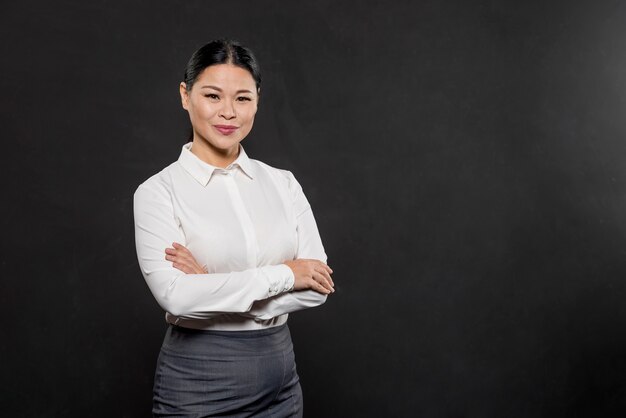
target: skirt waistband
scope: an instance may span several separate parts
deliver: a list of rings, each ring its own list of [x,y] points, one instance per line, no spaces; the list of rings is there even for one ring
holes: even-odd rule
[[[173,330],[179,333],[190,334],[198,334],[205,335],[222,336],[232,338],[256,338],[275,334],[281,332],[287,327],[286,323],[273,327],[251,330],[236,330],[232,331],[216,330],[203,330],[178,326],[179,325],[169,324],[169,327]]]
[[[293,348],[289,329],[287,324],[274,327],[256,330],[236,331],[201,330],[186,328],[170,324],[164,337],[162,348],[171,354],[186,357],[204,356],[208,359],[231,358],[238,358],[265,355],[270,356],[276,354],[290,352]]]

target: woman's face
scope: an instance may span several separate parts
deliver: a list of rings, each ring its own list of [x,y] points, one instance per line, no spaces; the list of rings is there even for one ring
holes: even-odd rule
[[[185,83],[180,83],[180,91],[183,108],[187,110],[194,130],[194,141],[201,141],[211,148],[225,151],[238,150],[238,145],[249,133],[253,125],[258,103],[258,95],[255,82],[250,72],[245,69],[229,64],[219,64],[206,67],[197,78],[190,92],[187,92]]]

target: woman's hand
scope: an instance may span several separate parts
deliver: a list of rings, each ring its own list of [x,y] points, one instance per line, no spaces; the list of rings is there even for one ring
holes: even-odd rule
[[[172,244],[174,248],[166,248],[165,251],[166,254],[165,259],[173,262],[173,267],[174,267],[188,274],[204,274],[208,272],[206,266],[201,266],[195,259],[189,250],[181,244],[175,242]]]
[[[333,271],[329,266],[319,260],[313,259],[297,259],[283,262],[293,270],[295,278],[294,290],[300,290],[311,289],[323,294],[329,294],[334,292],[334,283],[330,275]]]

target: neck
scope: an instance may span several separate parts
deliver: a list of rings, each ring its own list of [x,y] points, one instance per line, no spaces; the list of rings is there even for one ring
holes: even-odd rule
[[[195,137],[192,142],[191,152],[203,161],[213,166],[221,168],[225,168],[235,160],[239,155],[239,142],[228,149],[220,149],[213,146],[206,141],[201,140]]]

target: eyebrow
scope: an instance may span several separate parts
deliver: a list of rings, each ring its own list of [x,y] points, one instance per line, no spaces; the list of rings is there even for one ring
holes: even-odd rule
[[[215,86],[209,85],[205,85],[200,88],[210,88],[218,91],[220,92],[224,91],[220,88]],[[235,93],[253,93],[252,91],[243,89],[244,90],[239,90]]]

